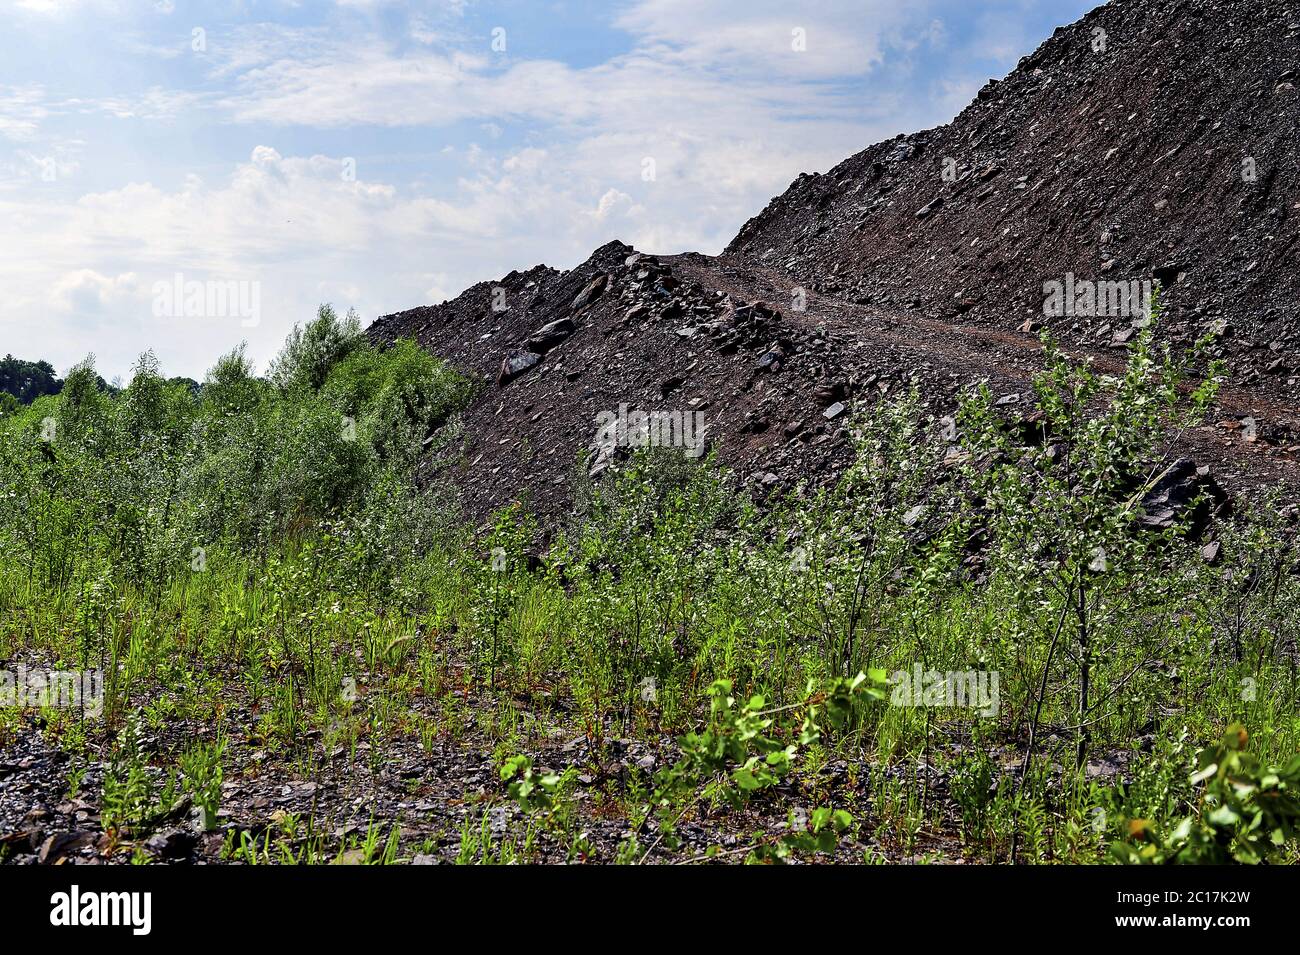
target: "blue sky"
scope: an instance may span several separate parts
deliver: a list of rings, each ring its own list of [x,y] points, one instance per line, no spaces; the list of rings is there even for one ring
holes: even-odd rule
[[[0,352],[51,360],[61,372],[92,351],[104,377],[127,376],[137,353],[152,347],[168,373],[200,378],[217,356],[244,340],[262,368],[294,322],[309,319],[320,301],[357,309],[364,319],[452,296],[470,284],[542,262],[567,269],[613,237],[651,252],[719,251],[740,226],[802,171],[821,171],[876,140],[949,121],[990,76],[1002,76],[1052,32],[1095,6],[1095,0],[624,0],[620,2],[444,0],[438,2],[223,0],[0,0]],[[235,283],[257,312],[208,302],[196,311],[159,306],[161,284],[173,287],[180,283]]]

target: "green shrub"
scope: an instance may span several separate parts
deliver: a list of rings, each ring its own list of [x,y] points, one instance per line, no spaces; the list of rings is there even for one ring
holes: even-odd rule
[[[1196,771],[1186,777],[1187,794],[1183,798],[1191,812],[1179,819],[1125,818],[1124,837],[1111,845],[1111,857],[1126,864],[1247,864],[1295,862],[1295,841],[1300,832],[1300,753],[1280,766],[1263,764],[1248,751],[1249,735],[1244,727],[1234,724],[1227,729],[1220,742],[1197,753]]]

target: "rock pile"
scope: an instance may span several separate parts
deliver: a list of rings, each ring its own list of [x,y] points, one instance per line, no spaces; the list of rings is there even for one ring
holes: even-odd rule
[[[472,287],[450,302],[383,317],[369,331],[379,342],[407,336],[466,370],[483,384],[465,417],[464,444],[429,466],[454,468],[471,510],[480,513],[520,496],[543,514],[566,509],[574,475],[601,469],[627,449],[599,428],[606,415],[681,424],[689,414],[715,452],[761,495],[831,479],[849,458],[847,424],[852,407],[915,385],[937,419],[950,414],[959,388],[977,378],[987,381],[1007,417],[1029,442],[1043,429],[1022,399],[1041,360],[1037,334],[1044,327],[1103,371],[1121,367],[1124,349],[1149,319],[1147,294],[1161,287],[1161,335],[1179,344],[1210,336],[1213,354],[1226,359],[1233,382],[1213,420],[1188,434],[1183,451],[1231,481],[1300,478],[1295,344],[1300,327],[1300,174],[1293,136],[1300,123],[1295,64],[1300,58],[1300,7],[1282,0],[1115,0],[1053,36],[1003,80],[990,82],[952,124],[874,145],[822,175],[803,175],[740,231],[722,256],[653,256],[612,241],[567,273],[541,266]],[[1151,501],[1154,516],[1170,502]]]

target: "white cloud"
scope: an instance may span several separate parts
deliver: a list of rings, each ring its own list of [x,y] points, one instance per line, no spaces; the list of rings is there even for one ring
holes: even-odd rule
[[[675,62],[718,71],[806,78],[858,76],[870,72],[882,63],[884,46],[926,23],[930,0],[824,0],[815,5],[790,4],[787,0],[747,0],[743,3],[700,3],[695,0],[640,0],[618,18],[617,25],[637,35],[643,47],[651,49]]]
[[[0,86],[0,135],[13,141],[25,142],[34,138],[42,121],[50,115],[43,88],[38,85],[20,86]]]
[[[37,180],[51,183],[66,179],[75,174],[80,168],[79,162],[73,158],[71,150],[59,147],[53,154],[43,155],[18,149],[14,154],[17,161],[8,165],[8,171],[16,186],[20,181],[24,186]]]
[[[63,104],[65,108],[88,112],[102,112],[119,119],[140,118],[150,120],[171,119],[183,111],[199,107],[206,98],[200,93],[165,89],[155,86],[132,96],[105,97],[87,100],[70,100]]]
[[[114,277],[103,275],[91,269],[81,269],[61,275],[52,285],[48,304],[57,309],[64,308],[81,314],[102,312],[107,308],[134,296],[138,289],[138,282],[135,273],[124,273]]]
[[[18,13],[32,14],[55,17],[64,17],[74,12],[79,12],[84,8],[89,7],[108,13],[116,13],[120,9],[117,0],[0,0],[0,11],[9,8]]]
[[[0,196],[1,335],[19,352],[68,366],[94,341],[106,376],[126,371],[138,350],[153,346],[169,371],[199,376],[218,355],[248,336],[252,355],[265,363],[293,323],[309,317],[321,299],[374,315],[449,297],[470,284],[541,262],[567,268],[613,237],[653,252],[719,251],[742,223],[800,172],[824,169],[872,141],[951,117],[979,84],[951,71],[922,85],[909,79],[913,52],[953,42],[937,14],[945,0],[830,0],[805,8],[781,0],[699,3],[694,0],[640,0],[618,13],[614,24],[632,37],[628,51],[596,64],[513,57],[494,55],[460,2],[446,2],[400,22],[385,10],[366,28],[370,3],[354,0],[340,16],[359,30],[261,23],[211,31],[206,57],[167,65],[207,71],[201,84],[114,88],[77,99],[51,99],[41,85],[0,88],[0,136],[22,146],[0,165],[14,174]],[[135,180],[81,195],[26,187],[40,161],[52,157],[72,171],[85,149],[51,142],[46,127],[90,113],[116,121],[201,119],[226,124],[247,146],[247,159],[201,179],[161,160]],[[146,290],[180,272],[187,278],[259,282],[262,322],[250,330],[236,320],[156,318]],[[353,131],[384,141],[410,136],[396,151],[436,157],[437,168],[412,182],[359,154],[358,180],[346,178],[341,156],[310,155],[315,132],[342,154],[339,138]],[[980,23],[987,38],[1006,38],[996,21]],[[794,28],[805,30],[807,50],[790,48]],[[654,159],[655,178],[642,177],[646,157]],[[49,13],[71,8],[51,0]]]
[[[14,5],[20,9],[38,13],[49,14],[66,12],[67,9],[74,5],[70,0],[18,0]]]
[[[611,188],[601,196],[595,214],[597,219],[606,219],[615,208],[632,206],[633,202],[630,196],[616,189]]]
[[[0,285],[6,289],[0,334],[25,354],[42,354],[63,368],[80,358],[90,334],[106,374],[124,372],[138,351],[152,346],[171,372],[200,375],[216,356],[247,336],[252,354],[262,362],[272,356],[294,321],[309,317],[320,300],[332,300],[341,308],[355,306],[367,317],[447,296],[482,278],[545,259],[573,264],[607,236],[584,187],[565,191],[547,178],[564,175],[546,162],[546,154],[528,150],[504,162],[492,161],[461,186],[457,203],[407,194],[389,184],[344,179],[342,160],[326,156],[292,157],[262,144],[222,182],[208,183],[192,176],[172,191],[145,182],[62,201],[30,194],[0,194],[0,216],[14,226],[0,234]],[[187,280],[256,282],[260,289],[262,321],[256,328],[245,328],[234,318],[172,319],[153,316],[148,290],[180,273]],[[617,194],[603,209],[618,218],[635,208]],[[31,247],[45,250],[39,258],[29,255]]]
[[[829,84],[791,84],[757,66],[752,75],[735,75],[722,82],[700,56],[696,65],[679,56],[637,51],[582,70],[552,60],[502,64],[489,56],[416,51],[400,56],[374,39],[349,42],[349,56],[323,42],[297,56],[271,59],[238,75],[237,92],[222,103],[240,123],[346,128],[357,126],[438,127],[469,120],[490,123],[489,140],[499,139],[497,131],[544,128],[543,145],[522,148],[504,157],[471,143],[461,151],[467,165],[499,178],[490,188],[476,178],[462,182],[443,212],[452,221],[469,214],[487,234],[511,216],[504,210],[487,211],[488,205],[547,206],[556,214],[591,211],[612,188],[628,196],[629,221],[600,214],[596,220],[622,222],[627,240],[667,243],[654,251],[679,251],[689,246],[717,252],[739,225],[800,171],[828,166],[876,136],[888,135],[912,121],[888,95],[866,104]],[[524,223],[538,240],[551,234],[555,225],[534,220]],[[653,157],[657,175],[651,184],[642,179],[642,161]]]

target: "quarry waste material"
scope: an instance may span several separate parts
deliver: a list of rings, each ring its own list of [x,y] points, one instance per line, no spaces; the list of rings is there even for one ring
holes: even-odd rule
[[[642,444],[670,444],[695,455],[714,451],[758,499],[833,478],[852,456],[847,426],[853,408],[917,387],[935,417],[950,414],[964,385],[984,378],[1009,420],[1027,412],[1031,377],[1041,367],[1044,326],[1074,357],[1091,357],[1101,370],[1118,369],[1159,288],[1161,338],[1181,347],[1209,335],[1229,374],[1214,415],[1183,438],[1181,466],[1240,491],[1300,477],[1300,149],[1300,4],[1247,0],[1117,0],[1060,29],[1004,79],[990,81],[952,123],[869,146],[823,174],[803,174],[744,225],[721,254],[648,255],[612,240],[568,272],[541,265],[473,286],[451,301],[383,316],[367,330],[376,342],[408,337],[482,382],[464,418],[463,440],[429,466],[451,468],[469,510],[480,515],[518,498],[544,516],[569,508],[576,474],[598,475]]]

